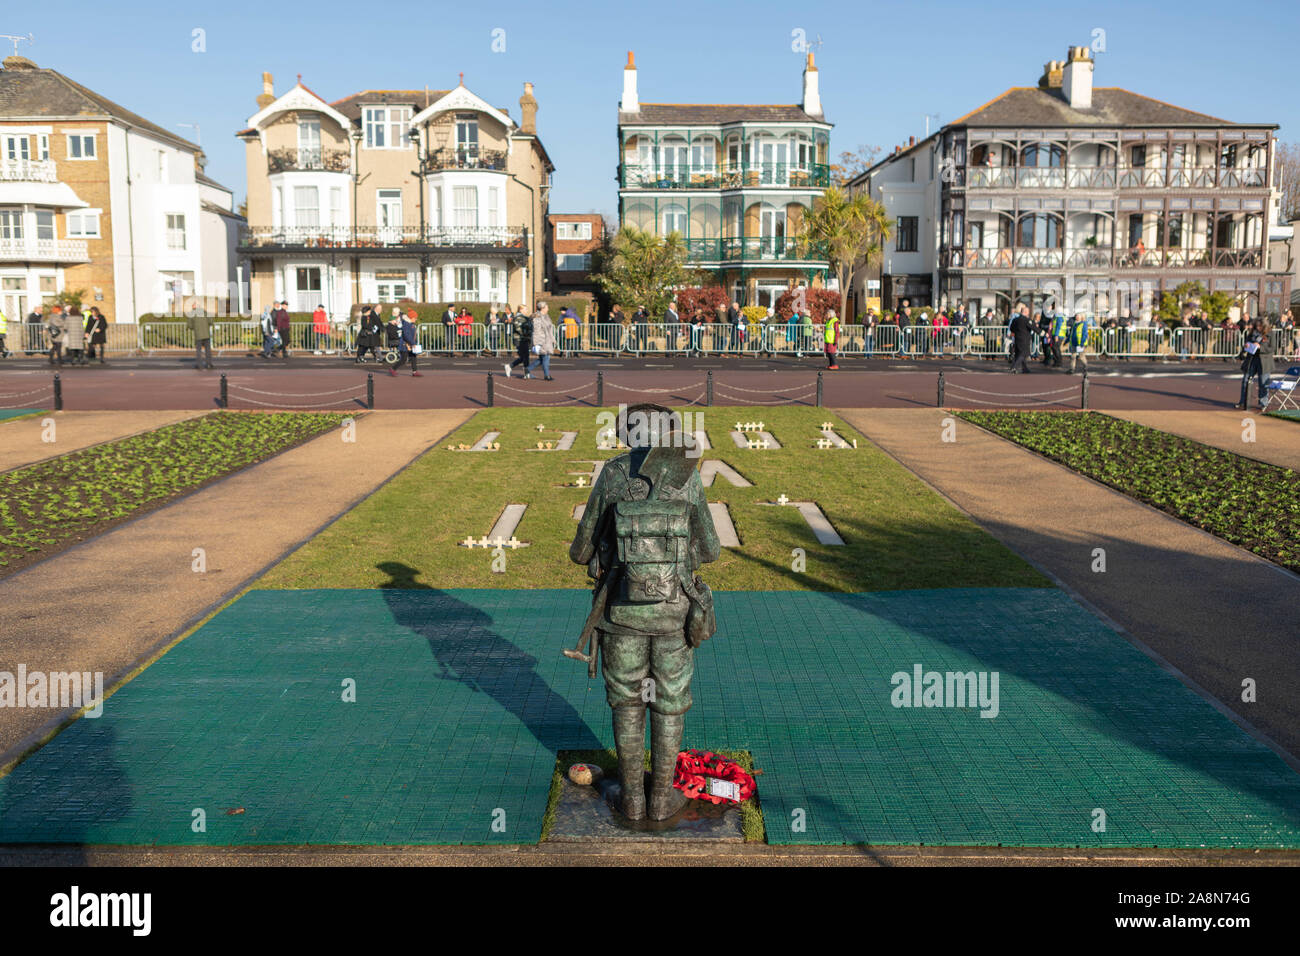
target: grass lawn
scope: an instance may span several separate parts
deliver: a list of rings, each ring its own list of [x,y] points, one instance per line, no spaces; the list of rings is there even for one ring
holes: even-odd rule
[[[1044,577],[824,408],[699,408],[713,449],[700,459],[722,458],[754,485],[739,489],[720,476],[707,491],[709,500],[727,502],[742,546],[727,550],[702,572],[712,588],[728,590],[799,590],[864,591],[948,587],[1051,586]],[[567,552],[577,526],[573,506],[586,502],[590,489],[564,486],[576,480],[569,472],[590,472],[588,461],[618,454],[596,449],[596,409],[486,409],[266,575],[258,586],[276,588],[468,587],[473,588],[588,588],[585,569],[570,563]],[[506,551],[506,572],[493,573],[491,549],[459,547],[457,541],[486,535],[508,502],[529,506],[516,535],[530,547]],[[762,504],[782,496],[817,502],[846,542],[846,547],[822,547],[796,508]],[[784,447],[767,450],[737,449],[728,435],[734,423],[761,420]],[[858,438],[858,449],[815,449],[820,423],[829,419],[846,439]],[[447,444],[473,443],[489,431],[500,431],[499,452],[449,451]],[[538,440],[558,440],[561,429],[579,432],[571,451],[532,451]],[[806,571],[791,570],[796,547],[806,552]]]
[[[0,577],[96,535],[117,524],[337,426],[345,416],[332,413],[264,413],[218,412],[78,451],[0,474]]]
[[[1300,571],[1300,474],[1149,427],[1097,413],[1023,412],[960,412],[961,417],[1249,551],[1292,570]]]

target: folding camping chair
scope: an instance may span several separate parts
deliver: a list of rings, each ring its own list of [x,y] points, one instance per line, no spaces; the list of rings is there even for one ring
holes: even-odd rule
[[[1270,378],[1266,388],[1267,393],[1264,408],[1273,412],[1290,409],[1300,412],[1300,387],[1300,364],[1288,368],[1283,376]],[[1272,405],[1276,399],[1277,405]]]

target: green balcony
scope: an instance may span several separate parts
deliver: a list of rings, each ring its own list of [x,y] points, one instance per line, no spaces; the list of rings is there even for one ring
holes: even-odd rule
[[[825,262],[825,251],[821,246],[802,242],[793,238],[779,237],[723,237],[706,239],[685,239],[689,261],[693,263],[791,262]]]
[[[664,167],[624,164],[620,169],[620,187],[627,189],[685,190],[726,190],[770,187],[823,189],[831,185],[829,166],[821,164],[799,166],[788,163],[748,163],[748,164],[696,167],[680,166]]]

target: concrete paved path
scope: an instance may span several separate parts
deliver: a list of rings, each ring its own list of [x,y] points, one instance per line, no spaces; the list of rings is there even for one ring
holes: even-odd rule
[[[1241,455],[1300,471],[1300,425],[1251,411],[1130,410],[1112,412],[1108,414],[1185,437]],[[1249,430],[1242,422],[1247,420],[1254,423],[1254,442],[1242,440]]]
[[[1300,605],[1300,580],[1281,568],[957,418],[955,443],[941,441],[945,410],[862,409],[838,411],[844,419],[947,497],[1000,540],[1064,584],[1294,756],[1300,756],[1300,647],[1294,617]],[[1244,680],[1256,681],[1257,703],[1242,702]],[[1105,550],[1105,573],[1093,572],[1096,548]],[[1135,706],[1140,704],[1142,687],[1133,687]]]
[[[357,420],[355,443],[343,442],[341,430],[330,432],[0,581],[0,668],[14,673],[21,663],[30,672],[102,671],[105,687],[259,577],[267,569],[365,497],[468,418],[469,410],[372,412]],[[55,726],[69,713],[55,709],[0,708],[0,767]],[[204,551],[205,572],[196,573],[194,548]]]
[[[148,431],[206,413],[201,411],[64,411],[49,412],[4,423],[0,436],[0,472],[28,465],[90,446]],[[49,418],[54,418],[54,442],[44,441],[48,429],[43,423]]]

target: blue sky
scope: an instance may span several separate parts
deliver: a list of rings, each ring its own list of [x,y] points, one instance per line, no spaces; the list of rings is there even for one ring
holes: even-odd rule
[[[627,49],[636,50],[641,100],[649,102],[796,103],[800,100],[802,57],[791,50],[793,30],[823,43],[816,48],[825,113],[833,124],[832,153],[869,143],[887,148],[925,131],[925,113],[949,122],[1015,85],[1035,85],[1046,60],[1064,58],[1067,46],[1105,41],[1094,76],[1097,86],[1118,86],[1237,122],[1278,122],[1283,140],[1300,139],[1300,103],[1292,44],[1300,26],[1300,4],[1292,2],[1186,0],[1180,3],[906,2],[669,2],[645,3],[494,0],[490,3],[320,0],[310,3],[113,3],[49,0],[41,4],[8,4],[0,17],[0,32],[36,36],[20,53],[61,72],[175,132],[193,138],[183,123],[199,124],[210,175],[245,196],[243,146],[232,136],[255,110],[262,70],[273,72],[277,95],[289,89],[300,72],[305,84],[330,101],[366,88],[450,88],[463,70],[467,87],[517,117],[523,81],[534,82],[540,135],[556,165],[552,211],[615,213],[616,113]],[[203,29],[207,52],[192,52],[194,29]],[[493,30],[504,30],[505,52],[493,52]]]

